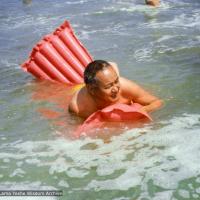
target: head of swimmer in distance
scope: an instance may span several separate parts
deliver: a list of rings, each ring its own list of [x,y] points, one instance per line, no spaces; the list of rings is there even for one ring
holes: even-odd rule
[[[86,87],[89,93],[93,98],[98,98],[96,99],[101,100],[107,103],[112,103],[116,102],[119,98],[120,90],[120,85],[118,73],[116,71],[109,62],[102,60],[96,60],[89,63],[84,72],[84,81],[86,85]]]

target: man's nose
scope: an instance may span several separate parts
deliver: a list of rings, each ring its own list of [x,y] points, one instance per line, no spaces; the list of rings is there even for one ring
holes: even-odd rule
[[[113,86],[111,91],[114,92],[118,92],[119,88],[119,87],[115,85],[116,86]]]

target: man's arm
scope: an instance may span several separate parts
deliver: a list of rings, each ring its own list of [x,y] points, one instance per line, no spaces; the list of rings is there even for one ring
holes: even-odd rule
[[[163,101],[155,96],[146,91],[140,86],[134,82],[122,77],[121,76],[120,80],[122,87],[123,90],[127,96],[133,100],[133,102],[141,104],[143,106],[141,109],[141,111],[151,112],[156,110],[160,108],[163,104]]]
[[[75,93],[70,102],[68,108],[69,112],[73,113],[78,116],[82,118],[86,118],[90,116],[92,113],[96,111],[96,109],[94,107],[93,103],[91,99],[86,93],[86,88],[84,87]]]
[[[77,93],[79,92],[76,92],[73,96],[68,106],[68,110],[70,113],[74,113],[74,114],[78,115],[79,111],[79,109],[77,103]]]
[[[68,107],[68,111],[73,114],[79,117],[83,118],[87,118],[88,116],[88,115],[87,111],[83,112],[85,111],[82,111],[79,105],[77,105],[77,101],[75,95],[70,102]]]

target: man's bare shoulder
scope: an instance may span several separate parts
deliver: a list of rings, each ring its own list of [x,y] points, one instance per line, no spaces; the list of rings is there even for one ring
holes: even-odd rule
[[[120,77],[120,81],[119,79],[120,82],[122,93],[126,95],[137,96],[137,93],[139,89],[140,91],[140,86],[138,84],[131,80],[127,79],[123,77]]]
[[[153,111],[159,108],[163,105],[163,101],[157,97],[153,95],[147,91],[142,87],[133,81],[131,81],[125,78],[120,78],[120,81],[123,95],[127,98],[132,99],[133,102],[138,103],[144,106],[143,109],[144,111],[149,112]]]
[[[131,80],[129,80],[123,77],[120,77],[120,82],[121,86],[122,94],[128,98],[130,98],[134,101],[138,102],[139,104],[138,99],[142,97],[155,98],[154,96],[153,96],[141,86],[135,82]]]
[[[82,88],[74,94],[69,104],[69,111],[76,114],[77,115],[81,117],[87,117],[93,112],[94,108],[94,102],[93,100],[88,93],[86,87],[84,87]]]
[[[72,97],[70,101],[68,106],[68,110],[73,113],[78,113],[78,107],[76,101],[77,103],[77,96],[79,91],[76,91],[74,95]]]

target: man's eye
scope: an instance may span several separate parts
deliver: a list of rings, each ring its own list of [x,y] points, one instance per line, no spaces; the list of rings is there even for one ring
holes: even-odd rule
[[[118,78],[115,82],[116,85],[119,81]]]
[[[104,89],[108,89],[112,86],[110,85],[106,86],[105,85]]]

